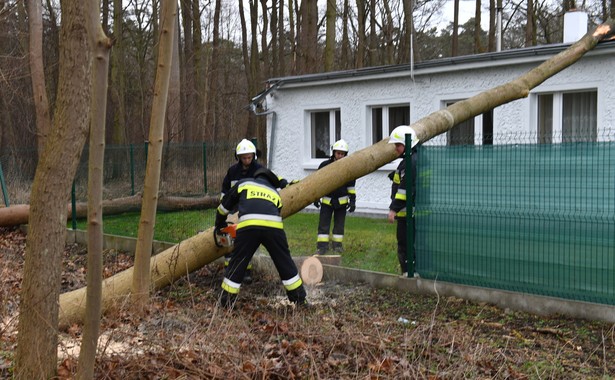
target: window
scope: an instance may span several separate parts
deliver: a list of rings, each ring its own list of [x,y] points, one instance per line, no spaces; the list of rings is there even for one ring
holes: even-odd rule
[[[311,158],[328,158],[330,155],[330,150],[333,143],[341,138],[341,115],[340,110],[329,110],[325,111],[314,111],[310,113],[311,149]]]
[[[394,128],[400,125],[410,125],[410,109],[409,105],[390,105],[386,106],[376,106],[370,108],[371,116],[371,135],[372,143],[376,143],[386,137],[388,137]]]
[[[470,119],[456,125],[450,130],[447,133],[447,145],[451,146],[456,145],[473,145],[476,143],[482,143],[482,145],[493,145],[493,109],[476,117]],[[482,130],[482,138],[476,142],[475,130]],[[444,102],[447,107],[455,103],[455,101]]]
[[[560,142],[561,135],[561,142],[572,142],[597,141],[597,90],[589,90],[591,91],[569,92],[558,92],[541,94],[537,95],[537,119],[538,143],[547,143]]]

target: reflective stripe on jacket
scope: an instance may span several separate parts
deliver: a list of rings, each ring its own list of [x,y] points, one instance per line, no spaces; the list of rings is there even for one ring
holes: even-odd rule
[[[241,180],[234,186],[229,191],[222,200],[217,210],[217,220],[225,220],[230,211],[238,206],[239,219],[237,229],[249,227],[263,227],[283,229],[283,223],[280,214],[280,210],[282,207],[282,202],[277,190],[271,186],[266,179],[260,177],[255,179],[245,179]]]

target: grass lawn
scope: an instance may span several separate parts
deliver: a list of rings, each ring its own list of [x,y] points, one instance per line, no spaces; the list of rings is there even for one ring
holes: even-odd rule
[[[342,255],[342,266],[388,273],[399,273],[399,266],[396,255],[395,224],[388,224],[385,214],[378,218],[363,217],[353,214],[347,214],[344,242],[345,251]],[[199,231],[205,230],[213,226],[215,210],[198,210],[194,211],[157,213],[155,232],[155,240],[170,242],[178,242],[194,235]],[[285,229],[292,255],[297,256],[313,255],[316,249],[316,240],[318,220],[318,213],[305,213],[294,214],[284,220]],[[132,237],[136,237],[139,223],[140,213],[128,213],[119,215],[104,216],[104,232],[108,234]],[[85,220],[78,220],[76,228],[85,230],[87,226]],[[69,221],[69,228],[73,225]]]

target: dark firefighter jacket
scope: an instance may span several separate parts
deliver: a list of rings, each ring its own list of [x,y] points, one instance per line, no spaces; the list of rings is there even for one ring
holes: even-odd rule
[[[227,215],[236,207],[238,207],[238,222],[237,229],[252,227],[263,227],[283,229],[283,224],[280,212],[282,205],[281,199],[277,190],[265,179],[260,176],[255,179],[243,179],[236,183],[223,198],[217,210],[216,221],[216,226],[219,227],[225,225]]]
[[[408,199],[406,192],[406,181],[405,177],[406,173],[406,162],[402,154],[402,158],[396,170],[392,173],[392,181],[393,181],[391,189],[391,201],[389,209],[395,211],[397,218],[404,218],[407,216],[406,203]],[[413,148],[411,158],[412,165],[416,168],[417,154],[417,150]]]
[[[355,204],[356,197],[355,184],[356,180],[352,180],[328,194],[320,199],[321,204],[330,206],[334,208],[342,207],[346,207],[347,204]],[[334,162],[334,158],[330,158],[324,161],[320,164],[318,170]]]
[[[223,180],[222,188],[220,198],[222,199],[224,196],[239,180],[247,178],[253,178],[255,172],[263,166],[255,160],[253,160],[248,168],[244,169],[242,163],[238,162],[230,167],[227,172]],[[288,185],[288,181],[280,177],[280,188],[284,188]]]

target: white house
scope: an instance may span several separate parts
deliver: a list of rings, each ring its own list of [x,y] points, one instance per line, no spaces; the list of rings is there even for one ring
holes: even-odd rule
[[[411,65],[395,65],[309,75],[273,78],[268,81],[268,89],[255,98],[253,105],[259,107],[259,114],[268,116],[268,165],[276,173],[290,179],[301,179],[316,170],[320,162],[331,154],[330,147],[340,137],[349,142],[350,152],[364,148],[388,136],[393,127],[403,124],[410,124],[452,103],[513,80],[571,45],[559,44],[435,60]],[[582,140],[598,141],[615,139],[615,41],[601,43],[579,61],[536,87],[528,97],[511,102],[457,126],[446,134],[437,137],[426,144],[501,144],[514,142],[547,143]],[[390,182],[386,175],[397,166],[395,161],[357,180],[357,211],[383,213],[389,208]]]

